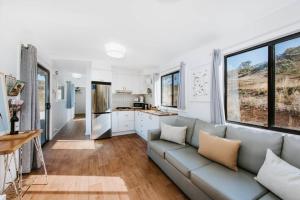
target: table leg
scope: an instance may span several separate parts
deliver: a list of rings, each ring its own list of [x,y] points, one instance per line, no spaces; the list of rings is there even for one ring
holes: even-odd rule
[[[21,146],[19,150],[19,171],[18,169],[19,173],[19,189],[20,187],[22,191],[22,174],[23,166],[22,168],[23,161],[22,156],[23,150],[23,146]]]
[[[2,193],[4,193],[5,189],[7,173],[8,172],[10,176],[10,178],[12,181],[13,186],[16,194],[19,200],[21,199],[21,197],[19,191],[17,187],[14,179],[13,178],[10,168],[10,164],[12,159],[13,159],[13,157],[16,162],[15,153],[13,153],[10,158],[10,154],[5,155],[4,160],[5,170],[3,185]],[[16,172],[17,174],[17,171]]]
[[[37,137],[35,138],[34,139],[34,143],[39,157],[41,162],[42,162],[43,167],[46,179],[46,184],[48,184],[48,179],[46,166],[43,154],[41,145],[40,140],[40,139],[41,138]]]
[[[4,155],[4,176],[2,188],[2,192],[1,192],[3,195],[5,188],[6,182],[6,178],[9,165],[8,167],[8,154],[6,155]]]

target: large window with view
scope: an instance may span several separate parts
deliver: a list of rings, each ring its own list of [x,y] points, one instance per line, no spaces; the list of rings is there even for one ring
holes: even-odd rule
[[[262,45],[239,52],[225,56],[225,108],[227,121],[232,122],[251,125],[258,126],[270,129],[288,130],[296,133],[300,133],[300,34],[295,34],[290,36],[275,40]]]
[[[179,71],[178,71],[162,76],[161,79],[161,104],[162,106],[171,107],[177,107],[178,94],[179,88]]]

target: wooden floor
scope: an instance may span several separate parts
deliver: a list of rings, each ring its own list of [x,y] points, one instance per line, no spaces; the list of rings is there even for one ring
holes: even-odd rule
[[[150,199],[153,200],[176,200],[187,199],[183,194],[146,155],[146,143],[136,134],[114,137],[110,139],[100,140],[95,142],[88,140],[84,135],[85,120],[77,118],[68,123],[53,140],[44,146],[44,153],[49,176],[49,181],[48,185],[43,185],[44,181],[43,177],[34,174],[38,172],[31,173],[27,178],[35,180],[36,185],[31,186],[25,195],[23,199],[46,200],[103,200],[130,200]]]

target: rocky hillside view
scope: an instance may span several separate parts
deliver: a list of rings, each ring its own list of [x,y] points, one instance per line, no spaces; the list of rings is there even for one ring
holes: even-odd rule
[[[268,62],[253,65],[250,60],[245,62],[242,62],[238,68],[228,72],[228,93],[233,92],[234,88],[237,88],[237,78],[238,80],[238,89],[240,109],[240,121],[245,122],[261,125],[267,125],[267,120],[268,112],[267,114],[268,82]],[[275,119],[275,125],[282,127],[297,127],[300,131],[300,46],[286,49],[282,54],[276,55],[275,80],[275,89],[276,93],[275,98],[275,108],[276,112]],[[228,113],[232,112],[232,116],[234,116],[236,112],[230,105],[234,105],[234,99],[230,99],[228,95]]]

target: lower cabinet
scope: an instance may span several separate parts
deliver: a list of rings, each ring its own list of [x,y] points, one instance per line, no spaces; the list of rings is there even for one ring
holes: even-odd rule
[[[175,115],[173,116],[159,116],[147,113],[140,111],[114,111],[112,114],[112,129],[113,135],[120,135],[124,134],[133,133],[135,132],[141,137],[145,140],[147,140],[147,135],[149,130],[158,129],[160,128],[160,123],[166,121],[166,122],[170,119],[176,117]]]
[[[177,116],[159,116],[146,113],[139,111],[135,111],[135,127],[136,133],[144,139],[147,140],[148,131],[151,130],[160,128],[160,123],[164,121],[166,121],[171,118],[175,118]]]
[[[134,111],[114,111],[112,114],[112,129],[113,135],[115,135],[122,132],[132,132],[135,130],[134,121]]]

